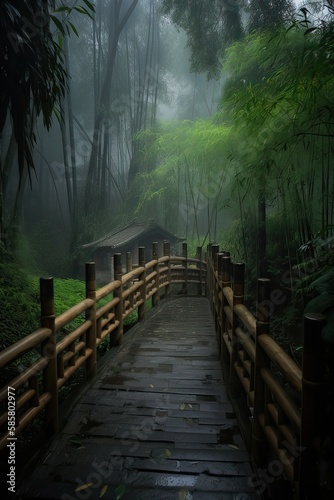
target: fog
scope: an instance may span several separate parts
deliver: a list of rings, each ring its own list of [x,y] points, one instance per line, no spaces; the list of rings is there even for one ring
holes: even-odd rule
[[[16,167],[18,159],[13,141],[11,122],[8,116],[1,138],[2,157],[6,159],[7,173],[4,194],[4,215],[9,233],[16,228],[26,263],[43,261],[44,268],[62,275],[72,274],[72,259],[85,259],[80,253],[80,247],[136,219],[152,219],[174,233],[186,237],[203,246],[211,239],[221,239],[235,219],[240,202],[234,180],[239,175],[236,165],[236,143],[216,139],[216,124],[226,123],[225,137],[231,123],[221,114],[225,85],[231,70],[221,73],[221,67],[210,73],[201,62],[194,69],[194,46],[197,42],[192,32],[173,22],[173,16],[162,13],[163,0],[123,0],[115,2],[104,0],[95,3],[95,12],[89,11],[86,3],[72,0],[66,8],[54,13],[52,28],[54,38],[59,40],[63,61],[69,76],[64,97],[55,106],[51,127],[48,131],[40,115],[32,128],[36,138],[33,150],[34,170],[20,172]],[[203,49],[214,59],[217,41],[208,33],[198,48],[198,54]],[[244,32],[253,15],[245,7],[248,2],[241,2],[240,14]],[[218,37],[218,44],[231,45],[233,41]],[[230,29],[219,21],[217,25],[223,34]],[[315,2],[295,2],[296,6]],[[229,16],[234,9],[227,8],[226,12]]]

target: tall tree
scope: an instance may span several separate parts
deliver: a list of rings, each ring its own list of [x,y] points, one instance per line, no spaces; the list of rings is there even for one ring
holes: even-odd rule
[[[110,105],[112,82],[115,66],[120,36],[133,12],[138,4],[138,0],[132,0],[130,3],[124,0],[115,0],[110,3],[109,12],[109,37],[108,42],[106,67],[100,89],[97,90],[99,94],[95,111],[94,126],[94,130],[86,185],[85,202],[85,212],[88,214],[96,202],[96,190],[102,186],[102,191],[99,198],[103,203],[103,197],[106,193],[102,184],[97,181],[99,173],[102,173],[101,180],[105,174],[107,166],[107,157],[109,153],[109,144],[111,132]],[[99,169],[99,163],[100,161],[101,169]]]
[[[249,31],[258,30],[266,30],[282,24],[287,20],[291,18],[295,9],[293,0],[250,0],[249,11],[250,14],[248,26]]]
[[[66,72],[58,43],[54,40],[50,29],[51,20],[49,11],[55,8],[55,0],[2,0],[0,7],[0,138],[1,138],[9,115],[12,126],[13,136],[17,145],[18,165],[21,176],[25,168],[30,172],[34,168],[32,154],[32,150],[35,138],[30,122],[34,113],[38,116],[41,112],[46,128],[50,128],[53,110],[56,102],[64,94],[66,77]],[[3,186],[4,164],[0,155],[0,223],[3,227]],[[4,232],[0,227],[1,238]]]
[[[244,31],[241,20],[240,2],[228,0],[163,0],[163,11],[166,15],[170,15],[173,22],[186,31],[188,38],[188,44],[191,50],[191,66],[194,71],[199,72],[205,71],[210,77],[217,76],[221,68],[222,60],[225,48],[233,42],[242,38]]]
[[[64,25],[54,13],[64,11],[71,12],[72,8],[62,4],[57,8],[57,0],[2,0],[0,7],[0,139],[2,139],[6,125],[12,132],[12,137],[7,151],[0,150],[0,239],[4,237],[3,203],[10,167],[9,159],[14,157],[12,153],[13,146],[16,142],[19,173],[21,183],[25,172],[29,177],[34,168],[33,155],[33,148],[36,141],[35,133],[36,119],[42,114],[44,125],[48,130],[51,125],[55,107],[59,104],[65,93],[67,74],[60,42],[61,35],[66,28],[68,32],[77,30],[71,23]],[[89,0],[83,0],[83,6],[74,5],[73,9],[86,14],[95,9]],[[59,33],[60,37],[53,36],[55,31]],[[22,190],[20,185],[20,199]]]

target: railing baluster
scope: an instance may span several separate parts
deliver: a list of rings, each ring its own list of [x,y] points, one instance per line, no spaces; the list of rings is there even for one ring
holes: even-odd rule
[[[168,241],[164,241],[163,244],[163,250],[164,256],[169,256],[168,267],[167,279],[167,283],[165,287],[165,297],[170,297],[171,293],[171,259],[170,242]]]
[[[215,317],[216,321],[216,328],[218,342],[219,354],[221,356],[223,327],[222,322],[222,305],[223,301],[222,282],[222,265],[223,253],[218,253],[217,256],[217,280],[216,287],[217,291],[216,298],[217,302],[216,315]]]
[[[212,252],[211,254],[212,246],[212,242],[207,245],[206,257],[205,255],[207,267],[207,287],[206,289],[208,298],[210,303],[210,307],[212,307],[212,277],[211,266]]]
[[[42,355],[48,359],[48,364],[43,372],[44,384],[44,391],[50,393],[52,397],[45,409],[45,427],[46,435],[50,436],[58,431],[59,427],[59,405],[58,398],[57,375],[56,337],[54,303],[54,291],[53,278],[40,278],[41,321],[41,326],[50,329],[52,333],[48,339],[42,344]]]
[[[183,263],[184,271],[184,284],[183,282],[181,293],[182,293],[186,295],[188,291],[187,287],[188,277],[188,254],[187,243],[182,243],[182,255],[185,260]]]
[[[143,272],[139,274],[138,279],[143,281],[143,283],[141,287],[140,288],[140,298],[143,302],[139,305],[138,310],[138,320],[143,320],[145,316],[146,302],[146,272],[144,268]],[[138,261],[139,267],[143,267],[145,268],[145,247],[139,247],[138,250]]]
[[[130,252],[126,252],[126,273],[130,273],[131,272],[133,268],[132,259],[132,253]],[[132,309],[134,304],[134,294],[132,293],[129,297],[129,305],[130,309]],[[127,285],[128,289],[129,288],[132,286],[133,282],[133,280],[130,280]]]
[[[254,402],[252,428],[252,454],[256,464],[261,464],[264,457],[265,442],[262,428],[258,417],[262,414],[266,415],[266,386],[261,375],[261,371],[264,367],[270,371],[271,363],[270,359],[261,346],[259,342],[260,335],[269,334],[270,312],[270,280],[265,278],[261,278],[257,280],[256,325],[255,352],[254,385]]]
[[[156,274],[155,278],[154,279],[154,286],[156,289],[152,296],[152,307],[158,306],[160,298],[159,289],[160,280],[159,275],[159,263],[157,262],[154,266],[154,270]],[[158,261],[159,257],[158,253],[158,242],[153,242],[152,247],[152,259]]]
[[[238,319],[236,314],[234,310],[234,307],[239,304],[243,304],[244,298],[244,285],[245,263],[235,263],[234,266],[233,299],[233,322],[232,326],[231,347],[230,370],[230,392],[233,398],[237,393],[239,385],[238,375],[235,369],[235,364],[239,362],[239,358],[238,353],[239,345],[236,333],[235,331],[237,327]]]
[[[215,244],[211,244],[211,287],[212,285],[211,292],[211,297],[212,311],[215,316],[216,306],[216,299],[217,271],[217,255],[219,252],[219,245]]]
[[[92,324],[87,332],[86,337],[86,346],[88,349],[92,349],[92,353],[86,361],[86,377],[88,380],[93,378],[96,374],[97,370],[96,364],[97,360],[96,351],[96,287],[95,266],[95,262],[86,263],[86,298],[91,299],[95,302],[90,308],[86,310],[86,320],[92,321]]]
[[[226,342],[222,337],[221,350],[221,357],[222,361],[229,359],[230,355],[227,347],[228,339],[228,326],[229,324],[224,307],[228,305],[228,301],[224,294],[223,289],[226,287],[231,287],[231,261],[230,257],[223,256],[222,261],[222,281],[221,285],[222,291],[221,317],[221,321],[222,335],[226,337]]]
[[[199,278],[198,291],[198,295],[202,296],[203,278],[203,272],[202,253],[202,247],[198,246],[197,249],[196,254],[196,258],[200,261],[199,264]]]
[[[114,346],[118,346],[122,344],[123,328],[123,303],[122,286],[121,284],[114,290],[114,297],[119,299],[119,300],[115,307],[115,321],[119,323],[115,330],[114,339],[110,336],[110,347]],[[117,252],[114,256],[114,272],[115,280],[121,281],[123,272],[122,267],[122,254]]]

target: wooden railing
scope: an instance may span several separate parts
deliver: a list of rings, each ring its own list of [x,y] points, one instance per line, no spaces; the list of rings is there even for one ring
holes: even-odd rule
[[[191,284],[195,284],[197,293],[205,292],[209,298],[215,319],[221,359],[227,376],[226,382],[233,400],[243,391],[252,419],[251,454],[256,465],[267,468],[267,475],[281,467],[293,486],[296,498],[303,500],[319,497],[313,444],[319,432],[319,418],[321,414],[324,379],[324,357],[321,334],[325,319],[320,315],[306,315],[304,321],[303,368],[299,367],[270,336],[270,312],[279,299],[277,290],[270,291],[270,279],[258,279],[254,315],[244,304],[244,263],[232,263],[228,252],[220,252],[218,245],[208,245],[206,262],[199,247],[196,258],[187,258],[187,244],[183,245],[182,256],[171,256],[169,243],[165,241],[163,255],[159,258],[157,242],[152,245],[152,261],[146,263],[144,247],[139,247],[137,267],[132,266],[132,256],[128,253],[124,263],[120,254],[114,254],[114,280],[101,288],[96,288],[94,263],[86,263],[86,298],[56,318],[54,308],[53,278],[40,279],[41,313],[41,328],[0,352],[0,370],[4,374],[4,368],[21,363],[22,370],[13,378],[6,380],[1,376],[0,400],[1,404],[0,425],[0,450],[6,447],[10,433],[8,423],[13,411],[7,407],[9,395],[15,393],[15,437],[40,416],[45,409],[45,430],[48,437],[59,430],[59,389],[67,384],[80,367],[84,366],[87,380],[93,378],[97,371],[97,347],[108,338],[110,347],[120,345],[123,334],[123,321],[131,312],[138,311],[138,320],[144,319],[147,300],[151,300],[153,307],[157,306],[160,299],[171,296],[173,284],[181,284],[183,294]],[[81,323],[59,339],[59,331],[79,316]],[[25,367],[24,355],[31,352],[35,353],[35,360]],[[269,459],[269,449],[275,458]],[[127,271],[123,275],[124,264]]]
[[[137,267],[133,267],[131,254],[126,254],[126,273],[123,274],[122,254],[114,254],[114,280],[99,289],[96,288],[94,263],[86,263],[86,298],[55,318],[54,303],[53,278],[40,279],[41,319],[41,328],[0,352],[1,385],[0,394],[1,411],[0,418],[0,450],[5,448],[13,431],[7,427],[9,420],[15,424],[15,438],[45,410],[45,428],[47,437],[52,435],[59,430],[59,389],[70,382],[75,372],[84,365],[87,379],[94,378],[97,370],[97,349],[103,340],[109,339],[110,348],[121,344],[123,333],[123,320],[134,311],[138,311],[138,320],[142,320],[145,315],[146,302],[151,299],[153,307],[157,305],[161,297],[171,296],[173,284],[182,284],[182,292],[187,293],[187,286],[194,283],[200,295],[206,284],[206,262],[202,260],[201,249],[198,249],[196,258],[187,258],[187,245],[183,243],[183,256],[171,256],[169,242],[164,242],[163,257],[158,257],[158,244],[153,242],[151,262],[145,263],[145,247],[139,247]],[[82,319],[79,326],[74,328],[59,340],[57,338],[58,332],[78,317]],[[21,373],[5,382],[4,368],[21,365]],[[32,351],[36,358],[29,366],[25,366],[24,355]],[[15,395],[15,412],[7,406],[9,392]],[[10,418],[14,412],[15,420]]]
[[[221,358],[227,374],[226,381],[232,398],[236,400],[243,388],[251,416],[251,454],[255,463],[262,471],[257,484],[261,486],[266,481],[273,481],[284,472],[291,484],[295,493],[295,498],[300,500],[320,498],[314,443],[321,432],[319,425],[323,404],[323,390],[325,375],[324,349],[320,335],[325,322],[324,316],[317,314],[309,314],[304,316],[304,339],[302,368],[271,338],[269,328],[271,311],[277,303],[282,303],[282,292],[278,290],[270,291],[270,279],[257,279],[257,295],[254,315],[244,304],[244,279],[245,265],[241,263],[232,263],[228,252],[220,252],[218,245],[209,245],[207,254],[208,262],[208,288],[216,323]]]

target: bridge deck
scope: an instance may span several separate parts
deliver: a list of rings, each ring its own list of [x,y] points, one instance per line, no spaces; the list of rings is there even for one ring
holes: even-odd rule
[[[167,301],[149,314],[147,319],[125,335],[123,345],[107,357],[107,363],[87,391],[80,398],[67,424],[55,440],[29,479],[24,480],[19,487],[19,494],[24,498],[56,499],[123,498],[127,500],[156,499],[202,500],[221,499],[236,499],[243,500],[257,498],[248,481],[252,473],[249,461],[223,381],[214,326],[207,298],[180,298]],[[74,491],[80,485],[84,486],[81,491]]]

